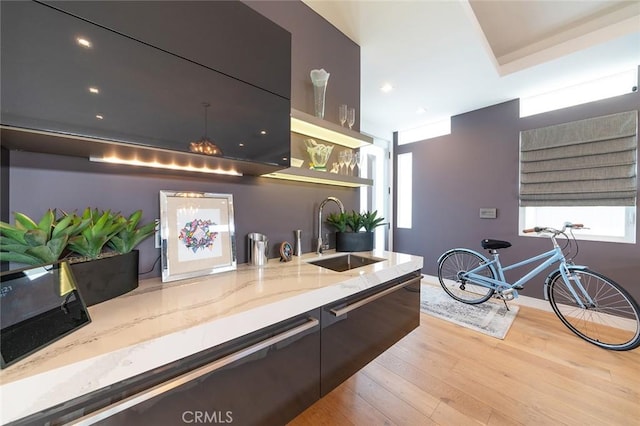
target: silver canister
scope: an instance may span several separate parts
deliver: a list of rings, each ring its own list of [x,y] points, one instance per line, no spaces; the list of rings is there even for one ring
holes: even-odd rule
[[[301,256],[302,254],[301,239],[301,230],[295,230],[294,232],[295,240],[294,255],[297,256]]]
[[[248,241],[248,264],[253,265],[262,266],[266,264],[268,259],[268,239],[266,235],[259,233],[250,233],[247,235]]]

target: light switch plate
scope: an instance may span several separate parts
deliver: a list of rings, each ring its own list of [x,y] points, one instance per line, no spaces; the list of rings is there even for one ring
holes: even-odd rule
[[[479,214],[480,218],[487,219],[493,219],[497,218],[497,209],[495,208],[480,208]]]

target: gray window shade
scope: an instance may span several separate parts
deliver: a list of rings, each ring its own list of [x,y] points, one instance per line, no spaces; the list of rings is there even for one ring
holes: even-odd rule
[[[520,206],[635,206],[637,193],[637,110],[520,132]]]

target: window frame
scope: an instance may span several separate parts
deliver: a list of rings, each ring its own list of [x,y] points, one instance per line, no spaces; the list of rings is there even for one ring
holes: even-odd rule
[[[574,235],[577,240],[620,243],[629,244],[635,244],[637,231],[637,210],[636,206],[614,206],[614,208],[625,209],[624,218],[625,235],[621,237],[617,236],[597,234],[589,234],[589,223],[584,223],[585,230],[574,231]],[[527,207],[519,206],[519,236],[532,237],[546,237],[535,233],[524,233],[523,229],[531,227],[526,221],[526,209],[546,208],[531,206]],[[543,223],[535,224],[535,226],[548,226],[561,228],[563,221],[559,221],[552,223]],[[574,208],[582,208],[586,209],[595,208],[599,206],[578,206]]]

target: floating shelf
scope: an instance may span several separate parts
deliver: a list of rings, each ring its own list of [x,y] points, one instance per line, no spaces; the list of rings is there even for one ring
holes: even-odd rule
[[[292,167],[263,175],[263,177],[312,183],[348,187],[356,187],[369,186],[373,185],[373,180],[353,176],[349,176],[303,168]]]
[[[373,143],[373,138],[339,125],[293,109],[291,111],[291,131],[297,133],[316,138],[329,142],[350,148],[357,148],[368,145]]]
[[[291,132],[324,141],[332,144],[354,149],[373,144],[373,138],[360,133],[294,109],[291,109]],[[310,169],[303,167],[291,167],[262,175],[266,177],[287,180],[299,181],[327,185],[351,187],[373,186],[373,180]],[[295,139],[292,134],[292,141]]]

